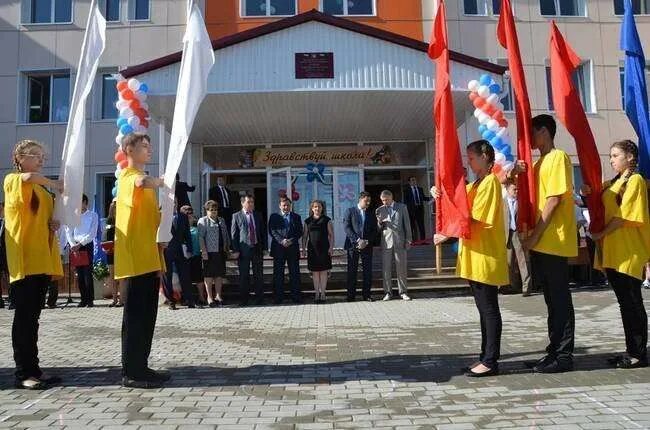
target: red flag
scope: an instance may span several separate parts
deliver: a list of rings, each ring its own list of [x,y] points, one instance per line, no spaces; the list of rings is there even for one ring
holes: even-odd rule
[[[575,140],[583,181],[590,186],[592,191],[587,200],[587,205],[591,219],[590,226],[590,232],[600,232],[604,226],[604,209],[601,198],[602,186],[602,175],[600,158],[593,134],[591,130],[578,93],[575,88],[572,78],[572,74],[582,61],[564,39],[554,21],[552,21],[550,39],[550,63],[553,103],[557,117],[565,126]]]
[[[531,111],[520,52],[517,33],[511,6],[510,0],[502,0],[497,30],[497,37],[500,43],[508,52],[508,65],[510,72],[510,82],[513,89],[517,131],[517,150],[518,158],[526,163],[527,169],[525,173],[518,175],[518,230],[523,231],[531,229],[535,226],[537,205],[536,200],[536,190],[532,159],[532,147],[533,139]]]
[[[429,57],[436,60],[435,95],[433,113],[436,130],[435,141],[436,148],[435,155],[435,184],[442,194],[437,203],[436,232],[449,237],[456,237],[469,238],[469,210],[465,185],[462,161],[458,138],[457,129],[449,76],[449,55],[444,1],[440,0],[433,27],[428,52]]]

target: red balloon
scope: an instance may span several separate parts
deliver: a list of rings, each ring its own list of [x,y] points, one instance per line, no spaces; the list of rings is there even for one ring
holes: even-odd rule
[[[115,158],[114,156],[115,161],[119,163],[125,160],[126,160],[126,155],[122,150],[118,150],[115,154]]]
[[[141,125],[146,128],[148,128],[149,124],[148,120],[144,119],[141,118]]]
[[[493,116],[493,120],[494,119],[498,121],[502,120],[504,117],[504,115],[502,111],[496,111],[496,108],[495,111],[496,112]]]
[[[469,99],[473,102],[478,96],[478,94],[474,92],[471,92],[469,95]]]
[[[141,106],[139,100],[135,99],[129,101],[129,106],[135,113],[139,108],[140,110]]]
[[[495,163],[492,169],[493,173],[498,174],[500,173],[502,169],[501,165]]]
[[[128,162],[127,160],[123,160],[118,163],[119,166],[123,169],[127,167],[128,167]]]
[[[124,100],[132,100],[135,98],[135,94],[129,89],[123,90],[120,94]]]
[[[125,91],[123,90],[128,89],[128,84],[126,80],[125,80],[118,82],[116,86],[117,90],[120,92]]]
[[[497,111],[496,108],[492,105],[488,103],[484,110],[488,115],[492,116]]]
[[[485,105],[486,101],[485,99],[481,97],[477,97],[473,102],[473,104],[476,108],[480,109]]]
[[[500,119],[502,120],[497,120],[500,126],[503,127],[507,127],[508,125],[508,121],[504,118]]]

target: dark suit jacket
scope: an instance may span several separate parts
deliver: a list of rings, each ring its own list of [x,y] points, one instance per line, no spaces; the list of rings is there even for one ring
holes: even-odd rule
[[[272,214],[269,219],[269,233],[272,239],[271,244],[271,256],[275,257],[286,253],[288,254],[299,255],[300,250],[299,245],[303,232],[303,227],[301,217],[297,214],[293,212],[290,212],[290,223],[287,229],[284,218],[281,214],[277,213]],[[292,245],[287,248],[284,247],[281,243],[283,239],[292,239]]]
[[[344,215],[343,221],[346,238],[344,246],[344,249],[356,248],[356,243],[359,238],[364,239],[369,241],[368,248],[378,244],[378,228],[374,214],[368,209],[366,209],[366,216],[365,223],[362,223],[362,219],[357,206],[355,206],[347,209]]]
[[[412,190],[410,185],[405,185],[403,191],[404,198],[404,202],[409,209],[415,207],[416,205]],[[425,201],[429,201],[430,197],[424,193],[422,187],[416,186],[419,193],[420,199],[420,204],[424,204]]]
[[[225,200],[223,197],[218,185],[209,189],[208,196],[210,200],[216,201],[219,205],[220,210],[223,210],[225,207]],[[232,211],[233,205],[239,203],[233,201],[231,192],[227,187],[223,186],[224,190],[227,193],[229,201],[229,207]]]
[[[176,181],[175,188],[175,195],[177,202],[178,209],[185,205],[190,205],[190,201],[188,196],[188,192],[192,192],[195,190],[195,186],[189,186],[186,182]]]
[[[189,222],[188,216],[178,211],[174,216],[171,229],[172,239],[169,241],[167,249],[173,255],[177,257],[184,257],[182,246],[184,243],[190,252],[192,252],[192,243]]]
[[[254,249],[261,251],[268,248],[268,240],[266,226],[260,212],[256,211],[253,211],[253,216],[255,221],[256,245],[253,247],[250,242],[249,237],[248,223],[244,212],[241,210],[233,214],[231,229],[232,248],[234,252],[245,253]]]

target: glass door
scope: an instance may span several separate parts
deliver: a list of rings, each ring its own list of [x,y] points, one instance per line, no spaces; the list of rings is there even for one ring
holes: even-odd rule
[[[363,178],[363,170],[360,168],[339,168],[335,167],[333,170],[333,208],[332,215],[334,231],[335,248],[343,248],[345,241],[345,235],[343,223],[343,217],[347,209],[357,204],[360,191],[364,189]]]
[[[291,199],[291,168],[287,167],[286,168],[270,169],[267,173],[267,216],[268,216],[279,211],[279,198],[283,195],[287,195]]]

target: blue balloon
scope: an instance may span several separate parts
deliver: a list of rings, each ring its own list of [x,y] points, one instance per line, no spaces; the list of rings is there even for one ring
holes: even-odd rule
[[[512,154],[507,154],[509,155],[505,155],[506,159],[506,160],[511,162],[514,161],[515,158],[514,157]]]
[[[117,186],[114,186],[112,189],[112,196],[115,197],[116,197],[117,193]]]
[[[120,130],[123,135],[126,135],[131,133],[134,131],[133,127],[127,124],[120,127]]]
[[[140,91],[144,93],[147,93],[149,89],[148,85],[144,83],[142,83],[139,88]]]
[[[501,92],[501,87],[497,84],[496,83],[489,86],[490,93],[495,94],[500,94]]]
[[[485,124],[481,124],[478,128],[478,130],[479,134],[483,135],[483,133],[487,130],[487,126]]]
[[[500,152],[507,158],[509,157],[507,156],[512,156],[511,149],[509,146],[504,146]]]
[[[124,125],[128,124],[128,120],[127,119],[123,117],[119,117],[117,120],[117,124],[118,128],[120,128]]]
[[[479,80],[479,84],[488,86],[492,84],[493,81],[491,76],[487,74],[483,74],[480,78]]]
[[[503,144],[503,142],[501,138],[497,136],[494,136],[490,141],[491,145],[496,149],[499,150],[500,148]]]
[[[490,141],[492,139],[497,135],[492,131],[488,130],[486,130],[482,135],[483,139]]]

